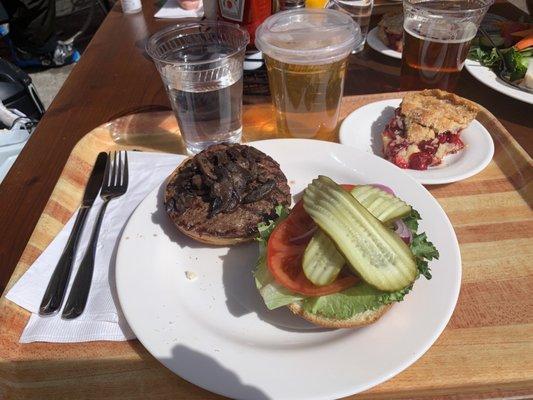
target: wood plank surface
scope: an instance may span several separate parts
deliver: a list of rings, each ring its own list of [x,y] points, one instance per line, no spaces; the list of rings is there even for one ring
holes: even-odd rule
[[[121,12],[119,4],[110,12],[58,94],[10,172],[0,186],[0,286],[1,292],[9,279],[36,224],[73,147],[89,131],[106,122],[121,116],[144,110],[170,110],[169,102],[155,67],[144,51],[144,45],[150,34],[174,22],[170,20],[156,20],[153,16],[157,2],[145,0],[143,4],[143,13],[126,15]],[[529,153],[533,153],[533,130],[531,120],[531,105],[499,94],[477,81],[465,69],[461,76],[458,93],[487,107]],[[345,88],[345,95],[356,95],[396,91],[399,87],[400,61],[382,55],[366,47],[363,52],[350,57]],[[515,20],[524,15],[520,10],[505,1],[497,0],[489,11]],[[376,24],[381,13],[399,8],[400,4],[386,4],[376,6],[371,25]],[[247,104],[269,104],[269,97],[250,95],[244,96]]]
[[[391,380],[352,398],[357,399],[479,399],[504,397],[531,398],[533,394],[533,270],[533,222],[532,203],[533,161],[493,116],[484,109],[477,118],[490,132],[495,142],[495,157],[487,168],[476,176],[454,184],[431,186],[430,190],[448,214],[457,233],[463,261],[463,281],[457,307],[446,329],[430,350],[409,368]],[[184,381],[160,365],[136,340],[125,342],[97,342],[78,344],[55,344],[45,343],[19,344],[18,340],[28,318],[28,313],[2,297],[0,301],[0,399],[52,399],[57,400],[74,398],[93,399],[216,399],[221,398]],[[170,112],[140,114],[125,117],[94,130],[78,142],[68,161],[10,281],[8,287],[16,281],[60,230],[79,204],[88,175],[97,153],[102,150],[121,148],[176,152],[183,150],[175,119]],[[246,140],[277,137],[275,131],[268,128],[272,123],[272,110],[269,105],[244,107],[244,128]],[[397,93],[344,98],[342,118],[354,109],[369,102],[398,96]]]

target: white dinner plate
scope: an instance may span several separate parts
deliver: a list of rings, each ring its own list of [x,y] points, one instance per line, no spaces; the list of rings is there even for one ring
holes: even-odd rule
[[[442,164],[422,171],[410,169],[403,170],[422,184],[440,184],[449,183],[465,179],[478,173],[486,167],[493,157],[494,151],[494,143],[488,131],[479,121],[475,120],[461,133],[461,139],[465,144],[465,148],[457,153],[445,157]],[[392,118],[395,110],[401,103],[401,99],[389,99],[368,104],[357,109],[347,116],[340,127],[339,138],[340,142],[383,158],[381,133]]]
[[[501,79],[489,68],[481,65],[478,61],[467,59],[465,63],[465,66],[469,73],[476,79],[485,85],[499,92],[508,96],[533,105],[533,94],[520,90],[508,84]]]
[[[444,329],[456,305],[461,279],[461,261],[456,235],[444,211],[427,190],[404,172],[378,157],[340,144],[304,139],[282,139],[256,142],[251,144],[277,160],[288,179],[293,195],[299,194],[318,174],[325,174],[339,182],[387,184],[423,215],[422,228],[440,252],[440,260],[431,263],[434,278],[428,281],[421,277],[404,301],[397,304],[376,323],[360,329],[321,329],[290,313],[286,308],[268,311],[255,287],[252,271],[258,254],[258,245],[254,242],[229,248],[209,246],[191,240],[177,231],[166,214],[163,202],[164,182],[140,204],[127,223],[118,247],[116,262],[116,282],[120,304],[127,320],[140,341],[152,355],[168,368],[186,380],[215,393],[238,399],[330,399],[342,397],[371,388],[401,372],[426,352]],[[186,270],[196,274],[197,280],[187,279]]]
[[[402,53],[395,50],[391,49],[384,44],[378,36],[378,26],[368,32],[367,38],[367,42],[370,47],[376,51],[387,56],[392,57],[398,59],[402,59]]]

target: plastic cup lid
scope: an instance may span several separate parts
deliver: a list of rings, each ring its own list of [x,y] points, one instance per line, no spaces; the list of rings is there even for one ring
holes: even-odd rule
[[[307,9],[304,8],[277,13],[269,17],[257,28],[255,41],[256,47],[270,57],[283,62],[298,64],[322,64],[335,62],[346,57],[363,40],[359,26],[348,14],[330,9]]]

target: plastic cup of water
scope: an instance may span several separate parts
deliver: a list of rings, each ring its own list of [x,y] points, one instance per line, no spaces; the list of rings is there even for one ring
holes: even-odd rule
[[[249,34],[237,25],[219,21],[202,21],[192,23],[172,25],[154,34],[147,43],[146,50],[154,61],[163,81],[178,123],[182,138],[189,154],[194,154],[213,144],[225,142],[234,143],[241,141],[242,126],[243,61],[246,47],[249,42]]]

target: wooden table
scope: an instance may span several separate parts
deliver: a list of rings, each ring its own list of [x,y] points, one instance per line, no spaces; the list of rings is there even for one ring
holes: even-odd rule
[[[10,172],[0,186],[0,261],[0,291],[4,288],[24,248],[73,146],[87,132],[103,123],[123,115],[148,110],[169,109],[169,101],[154,65],[144,51],[145,42],[150,35],[171,22],[167,20],[154,20],[154,2],[145,0],[142,14],[124,15],[117,6],[110,12],[57,96]],[[486,87],[471,77],[467,71],[463,71],[458,93],[483,105],[497,117],[529,154],[533,153],[532,106],[500,94]],[[352,57],[344,93],[348,95],[390,92],[399,89],[399,61],[387,57],[367,48],[362,54]],[[494,5],[491,11],[515,19],[523,13],[505,1]],[[246,96],[245,102],[264,102],[269,100],[256,96]],[[389,5],[378,9],[390,10]]]
[[[151,33],[171,22],[153,20],[154,9],[151,2],[144,2],[144,14],[125,16],[116,8],[110,13],[57,97],[10,173],[0,187],[0,239],[0,288],[3,288],[20,256],[65,163],[67,158],[77,141],[96,126],[120,116],[136,112],[165,109],[170,107],[160,79],[153,65],[144,52],[144,43]],[[477,82],[465,70],[461,78],[459,94],[474,100],[490,109],[521,145],[531,154],[533,150],[531,114],[532,106],[498,94]],[[380,93],[394,91],[399,87],[399,62],[367,49],[351,59],[345,90],[346,94]],[[521,13],[506,2],[493,6],[493,12],[510,17],[516,17]],[[94,366],[95,370],[94,386],[99,384],[98,375],[106,373],[108,367],[99,362],[95,354]],[[146,365],[136,363],[134,368],[148,368],[153,375],[154,360],[146,356]],[[269,99],[256,96],[246,96],[245,103],[263,103]],[[35,350],[45,354],[51,347],[45,344],[36,344]],[[142,355],[146,354],[137,342],[131,342],[131,347]],[[63,370],[67,374],[75,373],[76,367],[65,365]],[[515,390],[515,386],[486,388],[490,390]],[[119,395],[124,388],[116,388],[111,394]],[[104,343],[100,346],[103,352],[112,345]],[[124,375],[130,369],[132,365],[124,365]],[[201,398],[203,393],[199,388],[195,398]],[[92,366],[84,365],[83,371],[92,370]],[[465,394],[472,391],[468,388],[463,388]],[[106,375],[107,384],[111,382],[110,376]],[[168,372],[168,379],[175,378]],[[160,376],[152,383],[157,384]],[[115,364],[111,370],[117,371]],[[93,382],[86,378],[84,382]]]

